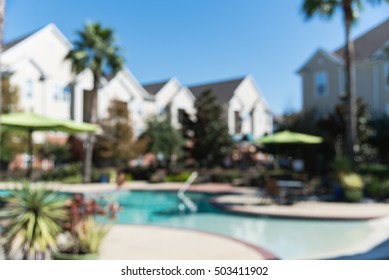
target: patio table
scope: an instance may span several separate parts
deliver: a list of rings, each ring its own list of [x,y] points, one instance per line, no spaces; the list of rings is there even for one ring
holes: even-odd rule
[[[279,199],[279,203],[282,204],[293,204],[294,201],[293,196],[292,190],[302,190],[304,187],[304,183],[303,181],[293,180],[278,180],[277,182],[277,186],[280,190]]]

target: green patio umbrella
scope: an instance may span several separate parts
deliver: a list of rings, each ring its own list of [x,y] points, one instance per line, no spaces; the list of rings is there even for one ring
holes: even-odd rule
[[[285,131],[278,132],[270,135],[265,136],[261,138],[256,141],[258,144],[319,144],[323,142],[323,138],[321,137],[305,134],[285,130]]]
[[[23,113],[18,113],[6,114],[0,115],[0,123],[4,128],[11,129],[16,129],[23,130],[28,132],[28,152],[31,157],[32,155],[32,131],[60,131],[72,134],[84,132],[95,132],[99,126],[97,125],[86,123],[77,123],[73,121],[67,120],[60,120],[51,118],[33,113]],[[32,163],[31,159],[28,163],[27,176],[30,177],[32,170]]]

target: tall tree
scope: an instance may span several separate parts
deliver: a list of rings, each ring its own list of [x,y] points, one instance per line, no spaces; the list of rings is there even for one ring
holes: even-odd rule
[[[318,127],[322,133],[320,134],[325,138],[327,143],[331,144],[334,148],[337,156],[343,156],[347,148],[345,141],[346,137],[345,133],[345,129],[347,122],[347,111],[344,104],[337,104],[334,108],[332,112],[318,122]],[[355,151],[355,160],[359,162],[364,161],[371,160],[376,157],[376,150],[370,145],[369,140],[375,133],[373,125],[371,126],[370,116],[367,105],[361,98],[357,98],[357,140],[360,148]]]
[[[27,138],[24,132],[15,130],[1,129],[0,144],[1,155],[0,156],[0,163],[7,163],[13,160],[14,157],[19,153],[23,152],[24,148],[27,144]],[[18,107],[19,99],[19,92],[18,88],[11,85],[9,75],[4,75],[4,72],[0,79],[1,83],[1,104],[0,109],[3,114],[7,114],[16,112],[20,109]]]
[[[95,153],[98,159],[108,160],[110,164],[113,164],[117,167],[121,167],[122,164],[127,164],[132,152],[133,141],[134,142],[129,110],[126,102],[122,102],[117,100],[113,100],[108,109],[109,117],[101,121],[101,125],[103,129],[103,134],[98,136],[96,140]]]
[[[180,131],[174,128],[171,123],[170,114],[163,114],[165,115],[156,116],[149,119],[147,124],[147,128],[141,138],[145,137],[147,139],[148,147],[148,151],[157,154],[162,154],[166,163],[167,168],[170,170],[171,168],[173,156],[180,156],[182,152],[183,144],[183,138]]]
[[[342,14],[346,40],[344,52],[345,69],[345,88],[347,107],[347,119],[346,132],[347,152],[350,159],[355,160],[355,150],[358,150],[357,135],[357,108],[355,82],[354,48],[353,43],[350,37],[350,33],[352,25],[358,18],[362,5],[363,0],[304,0],[302,8],[307,17],[310,18],[317,14],[325,18],[331,18],[337,10],[340,10]],[[389,0],[365,0],[371,4],[379,4],[383,1],[389,3]]]
[[[191,127],[185,129],[192,132],[188,134],[193,136],[193,147],[192,151],[194,159],[198,162],[201,167],[210,167],[218,165],[221,165],[225,157],[230,153],[232,146],[232,140],[228,132],[228,128],[226,118],[225,119],[223,108],[216,102],[216,98],[211,91],[204,91],[194,104],[197,111],[197,119],[193,122],[186,123]]]
[[[93,87],[91,91],[90,108],[91,116],[89,121],[92,123],[97,123],[97,94],[101,78],[106,75],[116,74],[123,66],[123,58],[118,47],[116,45],[116,40],[112,29],[103,27],[98,23],[90,23],[85,25],[84,29],[77,32],[78,38],[73,42],[74,48],[68,52],[65,59],[71,61],[72,70],[76,75],[88,69],[90,70],[93,76]],[[94,140],[94,134],[89,134],[86,141],[86,150],[84,159],[83,182],[91,182],[92,159]]]

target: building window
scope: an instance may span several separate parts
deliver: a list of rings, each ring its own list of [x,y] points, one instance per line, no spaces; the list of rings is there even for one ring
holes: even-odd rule
[[[384,65],[385,69],[384,67],[384,78],[386,87],[389,87],[389,61],[387,61]]]
[[[138,116],[142,116],[143,114],[143,102],[139,99],[133,99],[135,100],[131,101],[131,108],[133,109],[131,109],[133,113],[137,114]]]
[[[33,98],[34,84],[32,80],[30,79],[26,81],[25,86],[25,90],[24,95],[27,96],[25,97],[30,99]]]
[[[71,99],[71,88],[69,85],[64,87],[60,86],[62,85],[55,84],[54,86],[53,84],[53,99],[57,102],[69,102]]]
[[[254,116],[255,118],[254,109],[250,112],[251,126],[251,133],[254,134],[255,125],[255,121]]]
[[[326,72],[322,71],[315,74],[315,92],[316,96],[324,96],[328,94],[328,76]]]
[[[65,102],[69,102],[71,99],[71,87],[68,85],[64,87],[63,90],[63,99]]]
[[[343,69],[340,69],[339,72],[339,96],[341,97],[345,96],[345,73]]]
[[[242,125],[242,120],[240,116],[240,113],[237,111],[235,111],[234,114],[235,131],[235,134],[237,134],[241,133]]]
[[[62,89],[59,85],[55,84],[54,86],[53,84],[53,96],[54,100],[58,102],[62,100]]]
[[[185,115],[186,113],[184,109],[178,109],[178,123],[183,124],[183,123],[185,119]]]

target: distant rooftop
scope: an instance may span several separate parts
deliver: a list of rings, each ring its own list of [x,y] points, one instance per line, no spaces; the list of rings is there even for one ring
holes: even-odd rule
[[[355,60],[362,60],[370,57],[382,47],[385,43],[389,41],[389,17],[387,20],[360,36],[354,40]],[[335,51],[334,54],[342,59],[344,55],[345,47],[343,46]]]
[[[217,101],[221,104],[223,104],[228,103],[233,96],[236,89],[245,78],[245,77],[229,80],[210,83],[200,85],[190,86],[189,88],[190,90],[196,98],[200,97],[203,92],[207,91],[211,91],[216,97]]]
[[[163,81],[154,83],[146,84],[142,85],[145,90],[151,95],[156,95],[163,87],[164,86],[170,81],[168,80]]]

